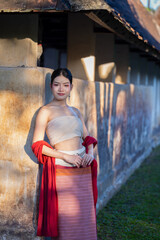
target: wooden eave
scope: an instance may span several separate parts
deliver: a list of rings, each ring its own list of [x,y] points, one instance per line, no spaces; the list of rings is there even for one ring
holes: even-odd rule
[[[6,0],[8,1],[2,0],[0,3],[0,12],[22,12],[20,13],[30,12],[82,12],[88,16],[91,19],[96,22],[104,28],[112,32],[129,43],[133,44],[136,47],[154,57],[160,61],[160,51],[156,47],[152,45],[145,39],[133,28],[130,25],[124,18],[122,18],[118,12],[107,4],[104,0],[95,0],[97,1],[89,0],[38,0],[40,1],[34,0]]]
[[[6,0],[1,0],[0,3],[0,12],[6,12],[4,13],[11,12],[9,13],[18,12],[24,13],[27,12],[42,12],[55,11],[59,11],[70,10],[71,8],[69,1],[65,0],[38,0],[40,1],[34,0]]]
[[[139,49],[150,55],[154,57],[160,61],[160,51],[155,48],[155,46],[150,45],[147,40],[143,39],[143,37],[137,32],[132,28],[131,29],[130,25],[123,20],[124,21],[121,20],[111,12],[109,12],[105,10],[92,10],[94,11],[89,11],[84,13],[91,19],[103,27],[107,29],[115,34],[119,37],[125,40],[125,41],[134,45]]]

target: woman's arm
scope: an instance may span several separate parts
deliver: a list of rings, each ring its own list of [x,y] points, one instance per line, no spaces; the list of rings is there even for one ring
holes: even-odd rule
[[[88,165],[90,165],[94,158],[93,149],[93,144],[90,144],[88,147],[88,154],[85,154],[82,161],[82,166],[85,167]],[[82,116],[80,112],[77,108],[74,108],[76,111],[81,120],[83,127],[83,135],[82,139],[84,140],[88,135],[89,137],[89,133],[87,129]]]
[[[82,136],[83,140],[88,136],[89,136],[89,133],[87,129],[82,116],[80,111],[78,110],[80,109],[74,108],[78,114],[79,118],[80,117],[83,127],[83,138]],[[88,154],[92,156],[93,156],[93,144],[92,144],[88,146]]]
[[[37,141],[43,140],[44,139],[45,131],[47,125],[49,114],[49,112],[47,108],[46,107],[42,107],[39,111],[36,118],[34,131],[33,136],[32,144]]]
[[[33,136],[33,140],[32,143],[36,142],[37,141],[43,140],[44,138],[46,128],[49,117],[49,111],[46,107],[42,107],[39,111],[37,116],[36,119],[35,127]],[[51,157],[55,157],[62,158],[62,156],[63,154],[58,152],[54,149],[52,149],[46,146],[43,146],[42,153],[43,154]]]
[[[75,110],[81,120],[83,127],[83,138],[82,136],[83,140],[87,137],[85,136],[89,136],[89,133],[87,129],[82,116],[80,110],[74,107],[72,107],[74,110],[74,112]]]
[[[42,154],[43,154],[47,156],[58,158],[62,159],[67,162],[71,164],[73,164],[77,166],[78,167],[82,166],[81,165],[82,159],[80,156],[76,155],[71,155],[64,153],[57,151],[59,150],[48,148],[50,147],[44,146],[43,146],[42,150]]]

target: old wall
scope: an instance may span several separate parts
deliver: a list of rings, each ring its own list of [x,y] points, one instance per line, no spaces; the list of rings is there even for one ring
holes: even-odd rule
[[[36,221],[36,202],[38,194],[39,174],[37,161],[31,150],[31,144],[35,118],[37,111],[43,103],[45,96],[44,92],[45,86],[45,81],[52,71],[47,69],[37,68],[37,48],[38,26],[38,18],[37,14],[27,14],[22,15],[18,14],[0,14],[0,20],[1,24],[0,31],[0,117],[0,192],[0,239],[5,240],[26,240],[35,239]]]
[[[128,83],[128,74],[129,68],[128,70],[129,62],[129,45],[125,44],[115,44],[116,51],[115,56],[116,72],[116,74],[115,83],[120,84],[124,84]]]
[[[36,207],[37,191],[39,179],[38,172],[38,166],[37,161],[31,150],[31,144],[35,118],[38,110],[44,101],[44,97],[45,81],[52,71],[52,70],[37,68],[0,68],[0,116],[1,114],[0,123],[1,128],[0,135],[0,239],[7,239],[17,240],[22,239],[29,240],[34,238],[36,219]]]
[[[39,179],[37,162],[32,153],[30,148],[35,117],[38,109],[44,103],[50,101],[51,94],[48,81],[52,70],[37,68],[0,68],[0,99],[1,105],[0,112],[1,116],[0,149],[0,216],[1,220],[0,225],[0,235],[6,240],[11,239],[15,240],[26,239],[39,239],[35,237],[37,204],[36,203],[38,192],[37,193]],[[152,95],[159,94],[160,90],[158,83],[154,86],[138,86],[131,84],[121,85],[110,83],[84,81],[80,79],[74,79],[73,82],[74,87],[71,93],[71,97],[68,104],[79,108],[84,118],[87,127],[91,135],[98,139],[98,145],[95,149],[95,157],[99,163],[98,178],[99,197],[97,207],[99,209],[105,204],[126,180],[135,169],[150,152],[155,141],[153,141],[153,128],[160,125],[159,116],[154,113],[159,109],[159,105],[155,105],[155,101]]]
[[[95,54],[96,58],[95,69],[95,81],[110,82],[114,82],[115,80],[115,62],[115,35],[112,33],[100,33],[96,32],[95,34],[96,38],[95,47]]]
[[[113,195],[132,173],[141,163],[144,159],[151,151],[153,146],[159,142],[159,138],[155,138],[157,133],[153,135],[154,128],[160,124],[159,116],[155,114],[158,110],[155,106],[154,95],[158,96],[156,92],[160,93],[160,89],[157,90],[155,86],[139,86],[131,84],[121,85],[111,83],[95,82],[96,83],[75,79],[73,81],[74,87],[71,94],[70,104],[79,108],[83,115],[86,125],[88,128],[91,135],[98,139],[98,145],[95,149],[95,157],[99,163],[99,172],[98,179],[99,197],[97,207],[99,210]]]
[[[79,13],[73,14],[75,13],[70,13],[68,16],[68,29],[67,50],[67,66],[71,71],[73,75],[81,79],[93,81],[95,80],[95,35],[93,31],[93,21],[83,14]]]

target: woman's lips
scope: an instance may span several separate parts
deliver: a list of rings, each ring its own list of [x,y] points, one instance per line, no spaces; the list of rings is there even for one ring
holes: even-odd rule
[[[62,96],[66,94],[63,93],[58,93],[58,95]]]

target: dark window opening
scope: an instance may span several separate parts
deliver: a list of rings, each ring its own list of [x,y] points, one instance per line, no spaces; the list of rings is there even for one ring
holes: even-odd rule
[[[67,13],[43,13],[39,15],[39,34],[38,39],[39,37],[38,44],[38,66],[54,69],[55,69],[59,67],[66,67],[67,63]]]

